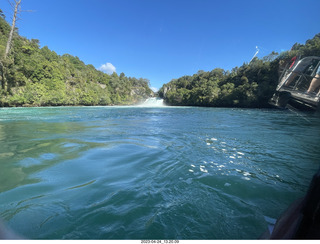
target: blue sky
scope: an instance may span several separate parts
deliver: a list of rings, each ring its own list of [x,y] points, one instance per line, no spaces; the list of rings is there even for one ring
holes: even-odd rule
[[[122,71],[128,76],[149,79],[152,87],[160,88],[164,84],[175,78],[185,75],[191,75],[200,70],[210,71],[215,68],[221,68],[229,70],[251,60],[256,51],[256,45],[260,50],[258,57],[263,57],[274,51],[280,52],[291,48],[293,44],[297,42],[303,44],[320,32],[320,0],[314,0],[166,0],[22,0],[22,9],[35,11],[22,13],[18,26],[20,34],[30,39],[40,39],[40,46],[47,46],[61,55],[67,53],[78,57],[87,64],[93,64],[98,70],[103,64],[106,70],[110,70],[114,67],[119,75]],[[0,7],[7,17],[7,21],[11,22],[11,13],[10,6],[7,0],[1,0]]]

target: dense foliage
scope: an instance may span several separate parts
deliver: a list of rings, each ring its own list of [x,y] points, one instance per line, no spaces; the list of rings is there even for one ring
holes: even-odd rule
[[[116,105],[137,103],[154,94],[149,87],[149,81],[142,78],[138,79],[127,77],[122,73],[109,75],[97,70],[91,65],[86,65],[77,57],[67,54],[61,56],[45,46],[40,48],[39,41],[34,39],[29,40],[21,36],[15,31],[11,51],[7,57],[3,58],[11,26],[6,21],[0,8],[0,106],[47,106],[70,105]],[[255,58],[249,64],[245,63],[240,67],[236,67],[229,71],[218,68],[208,72],[200,71],[196,74],[175,79],[164,85],[159,91],[159,96],[163,98],[168,105],[189,106],[245,107],[269,107],[268,102],[275,90],[278,80],[279,73],[293,56],[320,56],[320,34],[317,34],[313,39],[309,40],[303,45],[296,43],[290,51],[279,54],[274,52],[261,59]]]
[[[193,106],[208,106],[231,107],[269,107],[268,102],[274,92],[278,82],[279,73],[289,62],[292,57],[297,56],[303,57],[308,56],[320,56],[320,34],[318,34],[312,39],[307,41],[305,45],[295,44],[290,51],[281,53],[280,55],[274,52],[262,59],[254,58],[250,64],[244,64],[240,67],[235,67],[231,72],[218,68],[208,72],[200,71],[192,76],[185,76],[175,79],[164,85],[159,91],[159,96],[163,98],[168,105],[173,105],[182,106],[186,105]]]
[[[4,61],[3,57],[10,28],[9,24],[5,20],[2,11],[0,10],[0,82],[0,106],[46,106],[69,105],[102,105],[125,104],[133,104],[145,99],[154,94],[149,87],[149,81],[141,78],[139,79],[127,77],[122,73],[119,75],[115,73],[109,75],[97,70],[91,65],[86,65],[77,57],[66,54],[61,56],[56,53],[45,46],[40,49],[39,40],[29,40],[19,35],[15,31],[11,51],[8,57]]]

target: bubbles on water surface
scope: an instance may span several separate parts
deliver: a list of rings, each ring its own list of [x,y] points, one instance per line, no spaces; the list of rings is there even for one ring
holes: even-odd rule
[[[223,176],[235,176],[239,177],[239,179],[247,181],[251,180],[254,174],[249,172],[250,168],[247,166],[249,165],[248,160],[250,160],[242,150],[241,151],[233,145],[229,145],[230,140],[221,140],[215,137],[205,138],[207,153],[203,156],[212,160],[204,160],[197,162],[193,162],[187,171],[195,176],[211,175],[212,176],[216,175]],[[226,183],[225,186],[231,186],[231,183]]]
[[[17,149],[3,148],[0,154],[4,166],[0,172],[5,175],[6,193],[2,193],[2,207],[13,216],[11,225],[25,228],[23,233],[34,233],[29,237],[80,238],[161,238],[216,238],[215,233],[221,238],[243,237],[251,238],[249,228],[256,230],[259,224],[265,225],[262,214],[268,213],[273,217],[269,210],[274,206],[278,207],[291,182],[285,178],[294,171],[278,162],[284,156],[273,149],[273,144],[262,143],[262,139],[271,143],[274,135],[261,139],[259,130],[255,136],[246,134],[254,130],[241,125],[238,120],[230,127],[226,127],[217,114],[221,110],[201,109],[192,117],[196,109],[156,109],[118,108],[101,108],[78,108],[62,109],[57,116],[46,118],[50,123],[44,128],[39,122],[27,123],[28,128],[40,133],[30,135],[25,139],[26,134],[16,126],[10,132],[6,127],[1,131],[8,134],[7,139],[14,143],[20,135],[24,141]],[[32,117],[27,114],[19,115],[19,120],[39,117]],[[21,224],[29,221],[29,216],[36,216],[31,218],[32,224]],[[273,198],[268,197],[273,191],[277,195]],[[255,125],[257,116],[252,121]]]

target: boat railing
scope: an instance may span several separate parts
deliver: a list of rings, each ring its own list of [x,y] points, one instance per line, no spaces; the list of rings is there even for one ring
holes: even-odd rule
[[[293,90],[303,91],[307,91],[309,87],[311,82],[315,77],[314,75],[310,75],[296,72],[297,74],[293,81],[286,85],[285,86],[290,88]],[[293,73],[295,73],[294,71]]]
[[[287,68],[283,71],[279,79],[279,84],[277,90],[281,90],[279,89],[284,88],[287,90],[289,89],[293,91],[305,92],[309,89],[311,82],[314,78],[319,78],[318,76],[316,77],[316,71],[320,65],[320,61],[317,65],[312,67],[308,69],[303,72],[296,71],[294,70],[290,70]],[[319,94],[320,87],[318,87],[312,92],[308,94],[311,96],[319,96],[316,94]]]

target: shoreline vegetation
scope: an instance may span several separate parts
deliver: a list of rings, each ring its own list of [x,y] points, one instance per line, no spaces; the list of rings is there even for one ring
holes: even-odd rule
[[[92,65],[87,65],[77,57],[67,54],[59,55],[45,46],[41,48],[39,40],[34,39],[30,40],[19,35],[16,28],[13,34],[10,52],[5,56],[6,47],[11,28],[6,21],[3,13],[0,8],[0,107],[28,107],[61,106],[94,106],[133,105],[143,102],[149,97],[157,97],[164,99],[165,105],[183,106],[226,107],[257,108],[266,108],[271,107],[268,103],[274,92],[278,82],[279,73],[293,56],[320,56],[320,33],[303,45],[296,43],[291,50],[279,54],[274,52],[260,59],[256,57],[249,63],[245,63],[240,67],[236,67],[229,71],[219,68],[207,72],[201,70],[191,76],[185,76],[172,80],[168,83],[163,85],[157,93],[151,91],[149,79],[128,77],[123,73],[119,74],[115,73],[110,75],[98,70]]]
[[[273,52],[261,59],[256,57],[249,63],[245,63],[240,67],[235,67],[230,71],[226,71],[220,68],[217,68],[207,72],[202,70],[198,71],[198,73],[191,76],[185,76],[172,80],[161,88],[158,93],[161,98],[168,104],[178,106],[193,106],[216,107],[262,108],[270,108],[269,101],[273,95],[278,84],[279,77],[292,58],[296,56],[302,58],[309,56],[320,56],[320,32],[313,39],[307,40],[304,45],[298,43],[294,44],[290,51],[279,53]]]
[[[40,48],[39,40],[33,39],[29,40],[19,35],[16,29],[13,35],[11,49],[6,58],[5,54],[6,46],[11,28],[9,24],[5,21],[4,15],[0,8],[0,107],[14,107],[63,106],[69,106],[82,105],[86,106],[103,105],[127,105],[142,102],[155,93],[149,87],[149,80],[142,78],[127,77],[124,73],[119,74],[115,73],[110,75],[98,70],[92,65],[87,65],[77,57],[73,56],[69,54],[59,55],[45,46]]]

